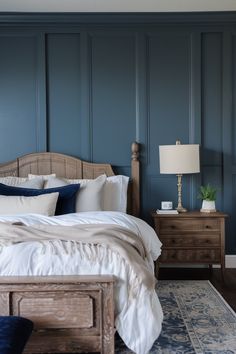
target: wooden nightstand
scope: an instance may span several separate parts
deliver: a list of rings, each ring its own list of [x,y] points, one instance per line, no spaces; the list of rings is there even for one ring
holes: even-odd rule
[[[221,266],[222,275],[224,275],[225,265],[225,219],[228,215],[220,212],[210,213],[203,213],[195,211],[177,214],[162,214],[152,213],[155,230],[163,245],[162,248],[162,253],[157,263],[173,263],[180,264],[178,263],[207,264],[211,266],[213,264],[220,264]],[[156,264],[156,271],[158,268],[159,264]]]

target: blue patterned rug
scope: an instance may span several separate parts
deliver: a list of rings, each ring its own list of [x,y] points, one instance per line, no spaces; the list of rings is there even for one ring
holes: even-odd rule
[[[157,290],[164,314],[164,320],[161,334],[158,339],[154,344],[150,354],[227,354],[236,353],[236,315],[233,311],[209,281],[166,281],[158,281]],[[129,354],[134,353],[127,348],[119,337],[116,338],[116,348],[115,352],[118,354]]]

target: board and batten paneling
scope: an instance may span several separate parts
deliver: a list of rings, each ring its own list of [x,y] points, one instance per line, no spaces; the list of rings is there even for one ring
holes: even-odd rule
[[[235,104],[236,100],[235,86],[236,80],[236,14],[187,14],[181,15],[141,14],[137,16],[131,14],[83,15],[24,15],[0,16],[0,138],[0,161],[4,162],[26,153],[46,150],[66,153],[96,162],[111,162],[118,173],[130,174],[130,144],[136,139],[141,145],[142,179],[142,217],[151,222],[150,210],[158,208],[162,200],[171,200],[177,204],[177,176],[160,175],[158,147],[162,144],[175,144],[176,138],[185,143],[199,143],[201,147],[201,174],[183,176],[183,205],[190,209],[199,209],[201,204],[197,197],[198,189],[201,184],[210,182],[218,187],[217,209],[227,212],[231,216],[227,222],[226,243],[227,254],[236,254],[236,220],[234,216],[236,195],[236,146],[235,142],[236,128]]]
[[[148,144],[149,148],[147,158],[147,182],[145,186],[147,189],[146,198],[150,205],[154,209],[160,206],[160,200],[173,200],[173,191],[175,202],[176,178],[165,176],[159,174],[159,145],[171,144],[175,144],[177,139],[184,143],[189,143],[190,119],[191,69],[191,35],[184,33],[171,33],[173,32],[154,35],[149,35],[148,39],[148,84],[149,100],[148,105],[149,109],[148,126]],[[189,189],[188,181],[186,177],[183,186],[183,202],[187,200],[187,192]]]
[[[221,186],[222,184],[222,170],[223,148],[222,123],[222,33],[203,33],[202,36],[202,122],[202,142],[201,146],[202,150],[202,180],[205,184],[210,181],[216,185]],[[219,189],[217,201],[221,205],[221,192]]]
[[[99,162],[105,161],[109,161],[113,164],[122,166],[130,164],[130,157],[127,153],[130,148],[130,142],[135,140],[136,111],[136,49],[135,36],[131,34],[109,33],[90,34],[91,84],[91,118],[90,120],[92,158]],[[115,147],[111,149],[107,149],[107,145]]]
[[[46,137],[45,120],[45,105],[44,66],[39,63],[40,59],[44,57],[43,47],[40,35],[35,35],[28,33],[22,33],[22,35],[16,31],[15,33],[7,34],[0,34],[0,122],[1,126],[0,133],[0,161],[5,162],[10,160],[17,156],[46,148],[45,141]]]
[[[81,131],[80,90],[81,85],[80,70],[80,37],[78,33],[58,34],[51,33],[46,36],[47,84],[47,113],[48,131],[47,138],[49,150],[74,155],[72,154],[81,155]]]

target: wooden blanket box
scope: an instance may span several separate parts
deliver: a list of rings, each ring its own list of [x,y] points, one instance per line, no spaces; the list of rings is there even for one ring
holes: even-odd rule
[[[34,330],[32,336],[27,344],[24,352],[29,354],[38,353],[74,353],[99,352],[105,354],[114,354],[114,312],[113,297],[114,277],[105,275],[91,276],[29,276],[26,277],[22,276],[0,277],[0,315],[11,315],[22,316],[31,319],[34,323]]]

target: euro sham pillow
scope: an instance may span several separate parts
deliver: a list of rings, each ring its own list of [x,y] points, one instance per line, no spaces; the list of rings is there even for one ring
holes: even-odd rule
[[[44,181],[40,178],[37,177],[32,179],[27,179],[26,181],[22,182],[18,185],[16,186],[19,187],[35,189],[43,189],[44,183]]]
[[[44,194],[36,196],[28,197],[30,196],[12,196],[0,195],[0,215],[7,214],[16,214],[35,213],[47,216],[52,216],[55,214],[56,206],[58,198],[59,193],[52,193],[48,194]]]
[[[52,177],[54,177],[52,178],[56,177],[56,174],[54,173],[45,175],[39,174],[28,174],[28,178],[30,179],[39,178],[43,178],[41,179],[46,180]]]
[[[28,178],[12,176],[8,176],[4,177],[0,177],[0,183],[11,186],[18,186],[22,183],[26,182],[28,179]]]
[[[77,192],[76,203],[76,212],[98,211],[102,210],[103,203],[102,196],[103,191],[103,187],[106,181],[106,175],[102,175],[93,180],[80,179],[78,180],[74,179],[72,180],[60,178],[51,178],[46,181],[43,188],[48,188],[61,185],[62,186],[71,185],[71,183],[80,183],[80,189],[78,194]]]
[[[56,178],[52,178],[45,182],[44,188],[53,187],[53,186],[57,187],[59,186],[66,185],[69,183],[80,183],[81,187],[80,191],[77,197],[76,207],[76,211],[82,211],[81,202],[83,204],[83,198],[91,198],[88,209],[83,211],[118,211],[126,213],[127,209],[127,194],[129,179],[129,177],[122,175],[118,175],[114,176],[106,177],[106,175],[102,175],[97,178],[93,180],[89,179],[74,179]],[[105,179],[105,183],[101,182],[101,185],[93,188],[93,196],[90,188],[97,184],[101,177],[102,181]],[[81,199],[81,193],[83,189],[83,194]],[[97,192],[100,195],[96,195]]]
[[[127,209],[127,193],[128,189],[129,177],[122,175],[115,175],[117,176],[113,176],[107,177],[103,192],[103,210],[106,211],[118,211],[126,213]]]
[[[38,178],[38,177],[30,179],[22,177],[11,176],[7,176],[5,177],[0,177],[0,183],[11,186],[22,187],[38,189],[42,189],[44,184],[44,182],[42,178]]]
[[[80,184],[73,184],[62,187],[46,189],[34,189],[8,186],[0,183],[0,195],[17,196],[36,196],[44,194],[55,193],[59,193],[55,214],[58,215],[71,213],[75,212],[76,195],[80,187]]]

